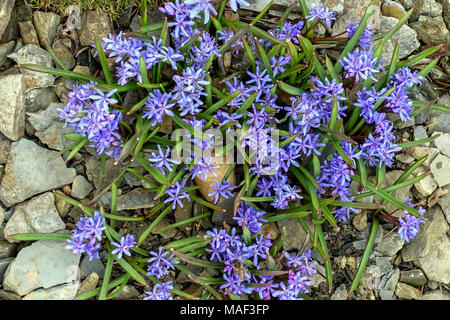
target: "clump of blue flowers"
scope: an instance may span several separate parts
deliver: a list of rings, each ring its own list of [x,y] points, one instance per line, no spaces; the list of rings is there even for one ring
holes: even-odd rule
[[[298,21],[282,21],[277,27],[261,30],[255,22],[245,32],[240,32],[241,22],[228,21],[223,14],[227,4],[232,11],[249,4],[243,0],[218,1],[206,0],[177,0],[163,4],[159,10],[167,17],[165,23],[141,27],[147,30],[161,30],[161,37],[150,36],[145,32],[112,34],[101,41],[106,57],[115,60],[110,74],[114,84],[100,79],[75,86],[59,116],[79,135],[77,149],[87,140],[99,153],[114,157],[117,164],[127,159],[145,172],[146,176],[134,167],[127,169],[145,182],[156,204],[146,216],[117,218],[116,214],[107,215],[111,220],[152,221],[141,237],[106,230],[107,223],[97,210],[93,217],[83,217],[77,224],[67,247],[75,253],[86,253],[91,258],[99,258],[98,252],[104,240],[120,265],[147,289],[144,300],[170,300],[175,294],[184,295],[172,278],[178,271],[190,273],[181,263],[191,263],[204,267],[211,266],[220,271],[218,277],[189,275],[190,280],[205,285],[204,297],[223,295],[264,299],[296,300],[309,293],[312,275],[316,273],[310,251],[283,252],[283,235],[273,238],[264,232],[264,224],[293,217],[300,221],[309,215],[314,220],[315,228],[307,231],[321,255],[325,256],[329,248],[316,238],[322,233],[322,224],[328,222],[336,229],[361,208],[377,210],[372,217],[383,218],[379,211],[384,207],[373,203],[355,206],[355,198],[376,193],[383,180],[387,169],[394,166],[395,155],[403,148],[397,141],[391,115],[396,115],[400,121],[411,121],[417,109],[409,94],[412,88],[421,83],[426,73],[410,69],[412,63],[404,62],[387,67],[374,38],[375,32],[367,23],[367,17],[349,24],[343,34],[325,40],[345,43],[354,36],[361,24],[365,26],[356,44],[333,63],[328,57],[322,64],[313,45],[322,40],[310,38],[311,32],[320,22],[329,28],[336,19],[334,12],[324,6],[315,6]],[[191,217],[186,223],[196,223],[194,236],[143,250],[142,244],[162,219],[194,202],[212,211]],[[412,205],[408,198],[404,217],[398,218],[398,233],[408,243],[418,234],[425,210]],[[236,164],[217,162],[227,148],[219,148],[221,140],[213,132],[219,132],[237,148]],[[226,214],[229,221],[202,231],[198,220],[207,218],[213,212]],[[139,90],[145,96],[132,107],[122,107],[124,91]],[[231,57],[249,62],[245,70],[225,70],[224,59]],[[202,154],[190,154],[182,161],[173,155],[180,155],[180,139]],[[186,131],[180,136],[171,136],[160,129],[167,124]],[[352,192],[350,186],[353,181],[359,182],[358,193]],[[388,201],[394,202],[383,190],[379,192]],[[376,184],[370,183],[369,175],[376,175]],[[177,221],[176,227],[183,225],[184,221]],[[156,283],[149,287],[148,279]],[[135,257],[132,251],[144,257]]]

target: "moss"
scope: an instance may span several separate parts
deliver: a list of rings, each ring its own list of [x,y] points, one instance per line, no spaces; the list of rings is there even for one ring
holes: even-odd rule
[[[28,0],[27,3],[30,7],[37,9],[49,11],[53,11],[61,15],[65,15],[66,8],[71,5],[77,5],[83,10],[98,10],[108,15],[114,21],[123,11],[127,6],[132,5],[135,7],[140,7],[141,0]],[[156,8],[164,1],[158,0],[147,0],[147,6],[150,8]]]

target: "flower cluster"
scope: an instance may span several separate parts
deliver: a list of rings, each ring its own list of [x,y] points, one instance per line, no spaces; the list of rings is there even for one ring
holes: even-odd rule
[[[398,232],[401,238],[403,238],[407,243],[416,236],[419,231],[420,225],[425,223],[424,220],[412,215],[407,212],[409,211],[404,210],[404,217],[399,217],[399,225]],[[411,204],[411,199],[407,197],[404,203],[411,207],[415,207],[415,205]],[[425,210],[420,206],[418,209],[419,214],[422,216],[425,214]]]
[[[89,256],[89,260],[95,259],[99,259],[99,250],[101,246],[100,241],[102,240],[103,232],[106,228],[104,219],[101,215],[99,211],[95,211],[94,216],[92,217],[81,217],[79,222],[76,223],[76,229],[73,230],[71,238],[67,240],[70,245],[65,248],[70,249],[74,254],[78,254],[85,253]]]
[[[286,266],[290,269],[286,272],[288,276],[287,282],[275,282],[274,276],[262,276],[251,274],[251,270],[258,270],[263,267],[268,257],[272,243],[269,239],[269,234],[266,238],[261,234],[256,234],[252,243],[246,243],[242,237],[236,233],[236,229],[232,228],[230,234],[224,229],[218,230],[215,228],[211,231],[206,231],[209,238],[209,247],[205,250],[211,255],[210,260],[217,260],[224,263],[223,277],[226,282],[219,287],[226,293],[231,293],[237,295],[257,293],[260,299],[269,300],[273,298],[277,298],[281,300],[297,300],[299,295],[307,293],[308,291],[307,287],[313,284],[307,278],[316,272],[312,263],[309,251],[304,253],[301,256],[285,254],[287,261]]]
[[[121,238],[119,242],[111,242],[112,245],[116,247],[112,252],[113,254],[117,254],[119,260],[120,259],[121,259],[124,254],[128,256],[131,256],[131,252],[129,250],[134,246],[137,244],[134,239],[133,235],[128,234]]]

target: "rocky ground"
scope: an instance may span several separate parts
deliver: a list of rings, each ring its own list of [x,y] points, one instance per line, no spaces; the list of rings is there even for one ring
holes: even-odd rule
[[[69,80],[14,67],[14,65],[32,63],[52,67],[52,59],[46,48],[47,43],[70,70],[94,75],[99,66],[88,46],[94,42],[94,32],[101,37],[120,30],[138,30],[139,24],[135,10],[129,10],[112,24],[106,15],[90,11],[82,13],[80,29],[67,28],[67,18],[54,13],[33,10],[21,0],[0,0],[0,264],[0,299],[70,299],[97,286],[104,274],[105,255],[99,260],[89,261],[64,249],[65,243],[57,241],[13,242],[5,240],[8,235],[18,233],[70,232],[81,215],[82,210],[54,197],[52,190],[58,189],[86,204],[100,188],[98,181],[100,159],[91,149],[81,150],[69,163],[64,161],[68,154],[59,152],[71,143],[62,136],[71,131],[57,120],[57,109],[62,107],[73,83]],[[347,223],[341,223],[339,232],[329,229],[325,234],[333,264],[334,289],[328,293],[322,257],[312,250],[318,272],[313,278],[312,298],[337,300],[352,299],[450,299],[450,231],[450,115],[427,110],[409,123],[398,123],[398,141],[418,140],[440,133],[440,137],[429,143],[407,149],[398,155],[395,167],[386,174],[386,184],[391,185],[409,164],[425,155],[430,157],[413,175],[431,171],[431,175],[412,186],[395,191],[394,196],[402,201],[409,196],[426,208],[428,222],[412,242],[405,244],[389,222],[380,225],[367,269],[355,293],[347,299],[347,293],[364,251],[370,228],[370,216],[364,211],[356,215]],[[385,52],[389,58],[397,42],[400,46],[400,59],[405,58],[429,45],[450,43],[450,0],[400,0],[396,1],[380,1],[372,25],[380,32],[386,32],[412,7],[414,11],[408,22],[385,46]],[[424,84],[413,91],[414,99],[422,101],[438,100],[439,104],[450,106],[450,60],[445,54]],[[118,210],[128,215],[144,212],[154,205],[150,194],[139,191],[147,186],[130,174],[125,174],[119,189]],[[339,16],[329,32],[334,35],[342,32],[349,20],[360,19],[370,0],[314,0],[308,2],[328,5]],[[286,226],[287,238],[284,249],[289,250],[304,242],[306,235],[298,222],[293,220],[267,226],[274,233]],[[195,233],[198,228],[207,228],[213,222],[206,220],[200,225],[150,236],[144,245],[150,248]],[[203,208],[196,203],[162,221],[160,227],[201,213]],[[239,11],[240,18],[247,22],[268,4],[268,0],[251,0],[250,9]],[[134,299],[142,297],[142,288],[130,281],[115,299]],[[260,23],[270,25],[282,14],[290,0],[276,0],[268,18]],[[104,185],[112,181],[121,169],[108,160],[106,166]],[[147,225],[122,225],[138,235]],[[196,289],[181,273],[176,281]],[[336,57],[335,48],[324,48],[321,53]],[[150,22],[158,22],[163,17],[157,12],[150,15]],[[315,35],[322,38],[327,30],[320,25]],[[131,105],[139,98],[130,95],[124,103]],[[106,194],[101,200],[107,208],[110,195]],[[295,7],[290,18],[300,17]],[[396,210],[388,205],[386,210],[390,213]],[[375,197],[364,201],[381,201]],[[81,284],[75,280],[80,276]]]

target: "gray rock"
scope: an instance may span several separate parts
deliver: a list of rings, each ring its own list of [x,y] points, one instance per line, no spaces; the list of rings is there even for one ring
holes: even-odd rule
[[[383,289],[386,290],[394,292],[396,287],[400,277],[400,272],[399,268],[395,268],[395,269],[386,274],[380,282],[385,282],[383,285]],[[384,279],[385,277],[385,281]]]
[[[39,139],[42,143],[46,144],[49,148],[60,151],[72,144],[74,142],[65,138],[63,135],[68,134],[73,132],[73,128],[69,126],[65,126],[63,122],[53,122],[48,128],[41,132],[36,132],[35,134]]]
[[[436,182],[434,180],[430,175],[427,176],[414,184],[414,185],[416,189],[420,194],[421,196],[425,198],[429,196],[436,190],[437,186]],[[425,171],[421,172],[424,173],[424,172]]]
[[[79,36],[80,42],[82,46],[89,46],[95,43],[95,34],[100,39],[104,37],[107,38],[109,34],[113,31],[112,25],[107,15],[105,15],[95,11],[85,11],[82,17],[81,28],[79,31]]]
[[[450,241],[445,233],[444,235],[441,235],[440,241],[437,246],[432,249],[428,255],[423,258],[419,259],[414,263],[422,269],[428,279],[436,281],[442,283],[450,283]]]
[[[331,300],[347,300],[347,290],[345,284],[341,284],[335,291],[331,297]]]
[[[381,300],[384,300],[389,301],[394,300],[393,294],[394,296],[394,291],[382,289],[380,289],[379,292],[379,296]]]
[[[439,150],[432,148],[417,146],[416,146],[412,148],[411,153],[416,160],[418,160],[423,157],[427,155],[427,158],[423,164],[424,167],[429,168],[431,163],[439,153]]]
[[[47,12],[35,11],[33,15],[33,20],[39,40],[41,46],[45,48],[46,43],[51,46],[56,35],[58,25],[59,25],[61,18],[58,14],[51,12]]]
[[[401,153],[397,155],[396,155],[395,159],[400,162],[406,164],[410,164],[415,160],[414,156],[411,155],[407,153]]]
[[[24,21],[18,23],[21,36],[22,40],[25,45],[30,44],[39,45],[39,40],[36,31],[32,22],[30,21]]]
[[[0,289],[0,300],[21,300],[21,296],[18,295],[12,292],[7,291],[3,290]]]
[[[130,285],[125,285],[121,291],[121,292],[116,295],[113,299],[114,300],[132,300],[138,298],[139,294],[139,293],[135,287]]]
[[[9,154],[11,146],[11,142],[10,140],[6,138],[0,133],[0,164],[2,164],[6,163],[8,154]]]
[[[395,124],[395,127],[399,129],[402,129],[415,126],[415,118],[411,118],[413,119],[410,121],[399,121],[399,122]],[[399,115],[394,113],[388,113],[386,117],[389,120],[393,122],[395,122],[400,119]],[[388,61],[387,59],[386,61]]]
[[[431,280],[430,279],[427,283],[427,287],[432,290],[436,290],[438,288],[438,284],[437,281]]]
[[[93,272],[91,272],[81,284],[79,290],[78,288],[77,296],[95,289],[99,281],[99,276],[97,273]]]
[[[4,134],[8,138],[15,141],[19,139],[24,135],[25,128],[25,124],[24,103],[25,105],[24,95],[25,85],[24,76],[20,74],[13,75],[8,75],[0,78],[0,97],[1,95],[0,104],[1,115],[0,120],[0,132]]]
[[[4,258],[0,259],[0,284],[3,281],[4,275],[7,269],[7,268],[11,262],[14,258],[10,257],[6,258]],[[1,297],[0,295],[0,299],[1,301]]]
[[[0,259],[12,257],[14,256],[16,248],[16,244],[12,243],[9,242],[4,240],[0,240]]]
[[[69,250],[65,249],[67,244],[66,241],[40,240],[33,243],[32,245],[21,250],[15,260],[11,262],[4,276],[3,287],[20,295],[25,295],[36,289],[40,288],[47,289],[61,284],[70,283],[76,280],[77,274],[77,269],[80,258],[80,254],[74,254]]]
[[[11,17],[15,2],[15,0],[5,0],[0,2],[0,38],[1,38],[11,18]]]
[[[440,136],[434,140],[434,144],[437,149],[444,155],[448,157],[450,157],[450,133],[441,133],[441,136]]]
[[[332,35],[335,35],[345,31],[346,26],[347,27],[349,20],[353,21],[360,20],[363,16],[367,8],[371,2],[370,0],[345,0],[344,5],[343,14],[337,18],[333,25],[332,30]],[[378,9],[378,16],[380,12]]]
[[[307,234],[299,222],[295,219],[283,219],[285,220],[278,221],[277,224],[281,233],[282,227],[286,228],[286,239],[283,245],[283,250],[288,251],[294,249],[298,250],[304,242],[307,236]],[[305,221],[310,229],[313,230],[313,226],[311,218],[304,218],[303,221]],[[309,241],[305,249],[305,250],[310,249],[312,245],[310,241]]]
[[[405,246],[402,251],[402,259],[406,262],[412,261],[424,258],[430,255],[434,251],[435,251],[441,242],[441,239],[445,234],[449,228],[441,210],[437,205],[425,212],[425,217],[428,221],[424,224],[420,224],[420,230],[414,239]]]
[[[88,256],[84,256],[81,261],[80,266],[80,273],[82,278],[86,277],[93,272],[95,272],[99,277],[101,280],[103,277],[105,272],[105,268],[101,260],[97,259],[92,259],[90,262]]]
[[[161,235],[163,239],[169,239],[174,238],[177,232],[177,229],[175,228],[170,229],[160,233],[157,233],[159,230],[160,229],[164,228],[170,225],[170,223],[166,217],[165,217],[158,223],[152,231],[153,234],[157,234]]]
[[[318,288],[321,283],[326,283],[326,278],[320,274],[318,273],[316,273],[308,277],[308,280],[312,282],[312,287],[317,288]]]
[[[26,295],[22,300],[72,300],[76,295],[78,288],[79,284],[76,282],[72,284],[66,284],[54,287],[47,289],[39,289],[32,292]]]
[[[53,44],[53,50],[55,54],[69,70],[71,70],[75,67],[76,63],[76,61],[71,51],[63,44],[62,40],[56,40]]]
[[[156,194],[152,193],[146,192],[141,189],[135,189],[117,198],[117,211],[124,210],[132,210],[142,208],[153,208],[159,201],[152,200]]]
[[[429,138],[425,128],[424,127],[419,125],[414,128],[414,140],[416,141]],[[420,145],[423,146],[429,147],[429,142],[425,143]]]
[[[389,1],[389,0],[383,2],[381,9],[383,16],[389,17],[393,17],[400,20],[406,13],[406,11],[404,7],[399,3],[394,1]]]
[[[52,67],[52,60],[50,54],[45,50],[36,45],[30,44],[22,47],[16,52],[13,53],[8,56],[10,58],[20,65],[25,64],[35,64],[47,67]],[[26,89],[29,89],[52,86],[54,82],[55,78],[53,75],[49,74],[25,69],[21,69],[21,71],[25,76]]]
[[[87,156],[85,161],[86,171],[87,178],[93,183],[96,188],[99,188],[98,183],[100,164],[99,160],[92,156]],[[114,159],[110,158],[106,160],[103,184],[103,187],[111,183],[114,179],[119,174],[122,169],[122,165],[114,165]]]
[[[438,203],[442,210],[445,216],[448,223],[450,224],[450,186],[447,186],[445,189],[449,192],[442,197],[439,201]]]
[[[413,270],[401,271],[400,276],[400,281],[414,287],[420,287],[425,284],[426,284],[427,280],[427,279],[423,273],[420,269],[415,269]]]
[[[79,175],[74,178],[72,185],[71,195],[76,198],[81,199],[86,198],[90,193],[93,189],[93,187],[85,177]]]
[[[375,251],[376,251],[382,254],[390,257],[394,257],[397,253],[403,247],[404,243],[404,241],[397,232],[393,232],[381,239],[381,242],[376,246]]]
[[[358,230],[365,230],[363,229],[367,228],[367,214],[364,212],[353,216],[352,225]]]
[[[46,109],[55,103],[59,104],[59,100],[53,87],[44,87],[42,88],[38,88],[30,89],[25,92],[25,107],[26,111],[31,112],[37,112]],[[59,120],[58,113],[56,113],[55,116],[55,120]],[[63,106],[61,103],[61,108]],[[51,124],[49,123],[47,127]],[[41,131],[40,129],[36,131]]]
[[[43,131],[51,126],[54,121],[59,121],[59,114],[58,109],[61,109],[65,106],[61,103],[57,103],[53,102],[47,105],[49,106],[44,110],[37,112],[36,116],[29,116],[28,120],[35,130],[39,132]]]
[[[0,205],[0,226],[1,226],[5,218],[5,211]]]
[[[2,44],[0,44],[0,66],[1,66],[6,62],[6,58],[8,54],[12,52],[15,46],[15,41],[9,41],[9,42]]]
[[[399,298],[406,299],[414,299],[416,300],[421,299],[422,295],[420,291],[417,289],[413,287],[403,283],[399,282],[396,288],[395,293]]]
[[[68,169],[60,155],[54,158],[57,152],[40,147],[33,142],[26,139],[22,139],[13,143],[6,165],[5,173],[0,185],[0,200],[5,206],[10,207],[32,196],[49,190],[56,189],[71,183],[76,175],[75,168]],[[53,160],[49,161],[53,156]]]
[[[420,44],[417,38],[417,33],[411,28],[405,24],[392,36],[392,38],[384,44],[383,51],[383,55],[385,60],[384,64],[390,64],[391,62],[393,53],[395,49],[397,42],[399,46],[399,59],[402,59],[408,56],[414,51],[420,47]],[[399,19],[394,17],[381,16],[379,32],[384,33],[388,32],[398,23]]]
[[[423,41],[426,45],[435,45],[448,42],[450,41],[450,33],[447,28],[442,17],[440,16],[433,17],[424,15],[420,15],[418,21],[409,25],[413,28],[417,33],[419,40]]]
[[[434,160],[431,164],[430,168],[432,172],[434,180],[435,180],[440,187],[444,186],[450,183],[450,158],[443,155],[439,154]]]
[[[439,290],[432,290],[434,291],[429,291],[425,293],[422,297],[422,300],[450,300],[450,295],[448,292],[444,292]]]
[[[65,225],[60,216],[54,204],[55,199],[53,193],[48,192],[38,196],[27,202],[16,206],[15,210],[5,227],[4,233],[6,238],[14,234],[27,233],[53,233],[53,232],[65,229]]]

